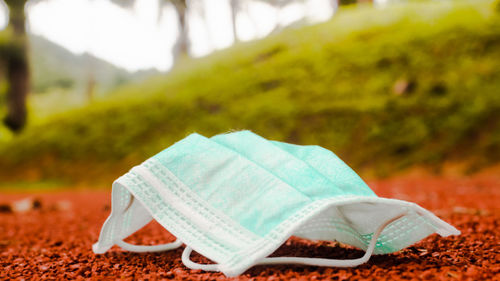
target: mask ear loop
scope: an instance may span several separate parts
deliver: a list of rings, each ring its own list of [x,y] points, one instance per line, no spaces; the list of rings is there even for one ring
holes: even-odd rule
[[[263,258],[254,265],[288,264],[296,264],[316,266],[327,267],[355,267],[367,262],[371,256],[375,248],[378,238],[386,226],[404,216],[408,213],[405,212],[388,220],[381,225],[374,233],[365,253],[361,258],[345,260],[318,258],[288,257],[281,257]],[[191,269],[199,269],[207,271],[220,271],[218,268],[218,264],[203,264],[195,263],[190,260],[190,255],[192,251],[192,247],[186,246],[182,255],[182,261],[185,266]]]
[[[132,252],[142,253],[147,252],[159,252],[171,250],[178,248],[182,245],[182,240],[181,242],[178,238],[176,241],[169,243],[158,245],[134,245],[126,242],[122,240],[116,241],[115,244],[125,250]]]
[[[373,235],[371,240],[365,253],[361,258],[344,260],[333,259],[317,258],[286,257],[281,257],[265,258],[258,263],[259,265],[280,264],[298,264],[315,266],[328,267],[355,267],[362,264],[367,262],[370,258],[374,250],[379,236],[386,226],[398,219],[406,215],[406,212],[384,222],[376,231]]]
[[[192,252],[192,248],[188,246],[186,246],[182,254],[182,261],[185,266],[191,269],[196,270],[200,269],[206,271],[220,271],[218,268],[218,264],[202,264],[196,263],[190,260],[190,256]]]
[[[126,242],[120,239],[116,241],[115,240],[115,244],[125,250],[132,252],[142,253],[147,252],[159,252],[171,250],[178,248],[182,245],[182,241],[176,238],[176,241],[169,243],[158,245],[134,245]],[[135,197],[132,196],[127,206],[123,211],[123,213],[119,215],[119,218],[122,218],[124,213],[128,211],[132,207]]]

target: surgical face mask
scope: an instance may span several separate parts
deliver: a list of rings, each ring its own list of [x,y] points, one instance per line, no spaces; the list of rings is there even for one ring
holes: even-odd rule
[[[223,272],[226,276],[237,276],[252,266],[260,264],[299,264],[319,266],[352,267],[367,262],[371,254],[385,254],[398,251],[436,232],[442,236],[457,235],[461,232],[414,203],[377,197],[356,173],[331,152],[318,146],[302,146],[267,140],[249,131],[242,131],[207,138],[197,134],[192,134],[132,169],[113,183],[111,214],[102,227],[99,240],[93,247],[94,253],[104,253],[115,244],[128,251],[141,252],[165,251],[186,245],[181,259],[188,268]],[[337,241],[365,250],[365,255],[358,259],[346,260],[300,257],[268,257],[292,235],[313,240]],[[174,242],[155,246],[142,246],[128,244],[122,240],[149,223],[153,218],[178,239]],[[198,264],[191,261],[190,256],[192,249],[212,260],[216,264]]]

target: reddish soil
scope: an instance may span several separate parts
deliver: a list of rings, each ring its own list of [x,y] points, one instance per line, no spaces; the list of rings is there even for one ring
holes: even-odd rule
[[[403,279],[450,280],[500,280],[500,176],[495,174],[466,178],[401,177],[392,179],[375,181],[369,183],[379,196],[409,200],[429,209],[462,231],[462,235],[443,238],[433,235],[414,245],[394,254],[373,257],[368,263],[356,268],[324,268],[305,266],[259,266],[252,268],[236,279],[247,280],[387,280]],[[227,279],[220,273],[209,273],[187,269],[181,262],[181,249],[157,254],[138,254],[125,252],[116,247],[104,255],[93,255],[91,245],[96,241],[103,222],[109,213],[110,191],[75,191],[67,192],[27,194],[0,193],[0,203],[7,203],[30,196],[39,199],[41,207],[24,213],[9,212],[0,208],[0,279],[139,279],[161,279],[220,280]],[[354,258],[362,255],[362,251],[341,246],[335,243],[314,242],[292,238],[275,253],[275,255],[341,258]],[[126,240],[134,243],[153,244],[171,241],[175,239],[156,223],[152,223]],[[193,253],[193,260],[200,262],[209,262],[203,257]]]

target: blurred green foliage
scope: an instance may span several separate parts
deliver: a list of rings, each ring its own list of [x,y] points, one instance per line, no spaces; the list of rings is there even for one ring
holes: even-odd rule
[[[443,2],[422,2],[379,9],[350,7],[342,9],[331,21],[319,25],[290,30],[257,42],[244,43],[204,58],[188,61],[165,76],[157,77],[140,84],[125,86],[110,94],[108,100],[96,102],[87,107],[53,116],[42,123],[30,127],[21,135],[0,145],[0,177],[6,179],[17,178],[87,180],[111,179],[190,133],[196,131],[207,136],[232,130],[249,129],[267,138],[301,144],[317,144],[332,150],[353,167],[374,169],[380,174],[418,164],[438,167],[445,161],[467,161],[472,168],[496,163],[500,156],[500,20],[494,1],[447,1]]]

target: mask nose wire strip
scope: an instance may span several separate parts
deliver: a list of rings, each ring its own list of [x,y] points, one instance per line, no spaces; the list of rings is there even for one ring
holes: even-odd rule
[[[171,243],[169,243],[158,245],[144,246],[146,245],[135,245],[125,242],[121,240],[115,242],[117,246],[118,246],[125,250],[132,252],[139,252],[137,253],[146,252],[159,252],[163,251],[172,250],[178,248],[182,245],[182,241],[181,241],[177,239],[177,240]]]
[[[405,212],[388,220],[379,227],[373,235],[368,247],[365,253],[362,257],[357,259],[343,260],[334,259],[316,258],[290,257],[281,257],[265,258],[257,262],[255,265],[287,264],[296,264],[329,267],[354,267],[367,262],[371,256],[375,248],[379,236],[386,226],[407,214],[407,212]],[[203,264],[195,263],[190,260],[190,255],[192,251],[192,247],[186,246],[182,254],[182,261],[187,268],[194,269],[199,269],[207,271],[218,271],[218,264]]]

